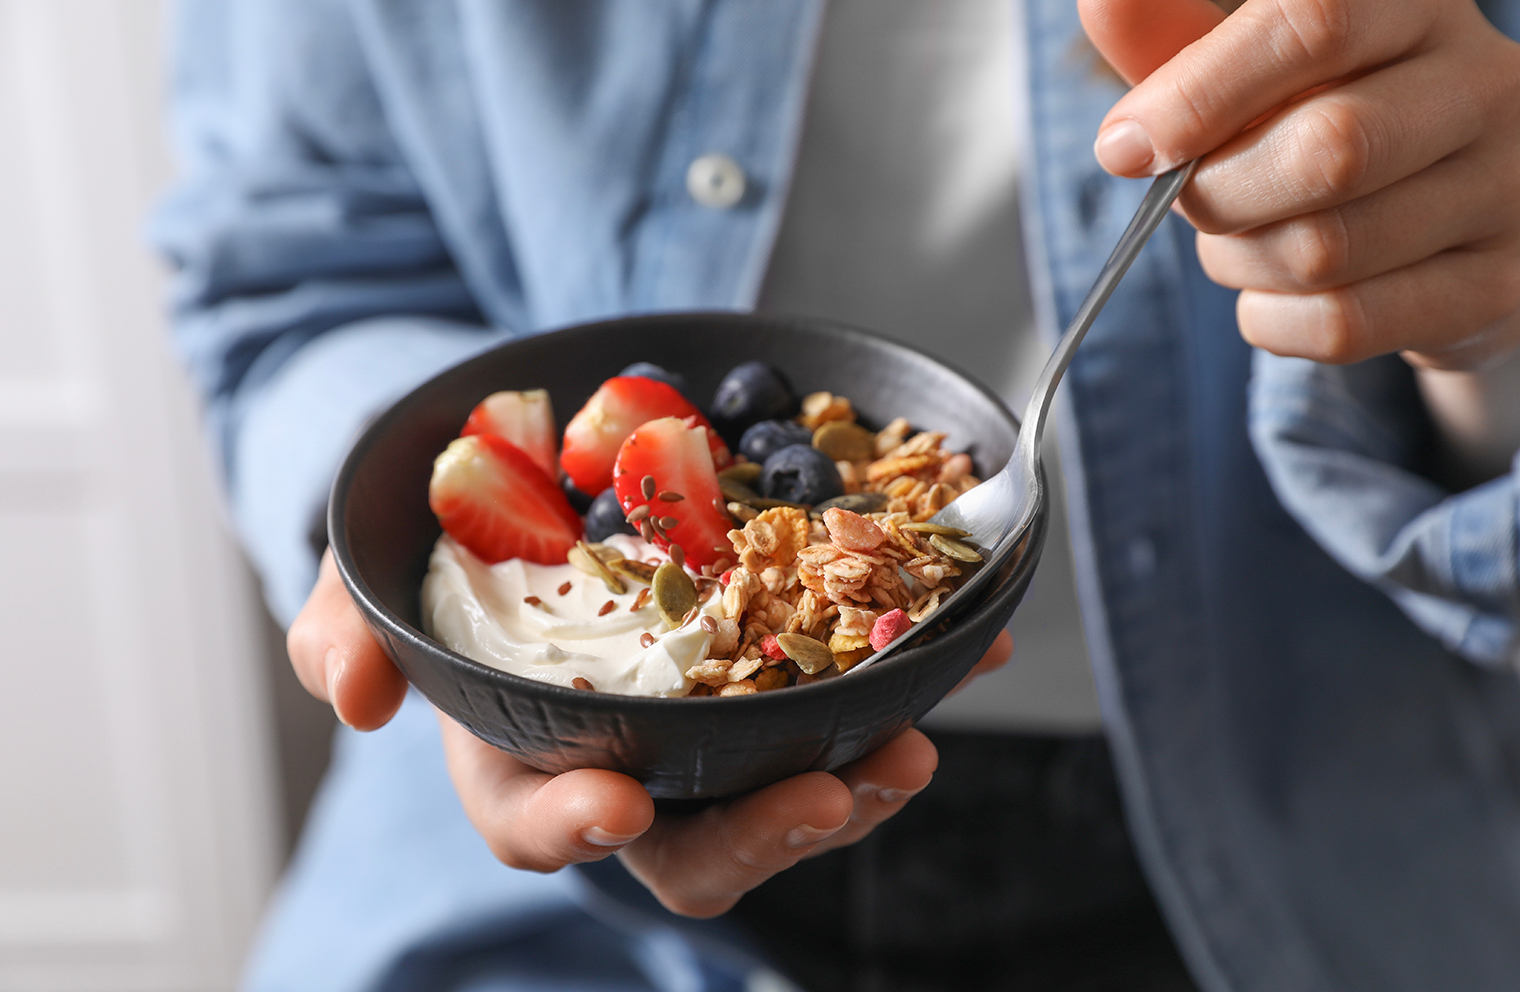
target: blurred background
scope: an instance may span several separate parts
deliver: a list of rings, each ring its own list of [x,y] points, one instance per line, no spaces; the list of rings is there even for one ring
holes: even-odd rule
[[[166,4],[160,0],[0,0],[0,990],[229,990],[326,754],[331,718],[298,691],[247,571],[217,514],[214,478],[198,434],[193,400],[166,343],[163,318],[164,273],[142,246],[142,217],[171,174],[161,108]]]

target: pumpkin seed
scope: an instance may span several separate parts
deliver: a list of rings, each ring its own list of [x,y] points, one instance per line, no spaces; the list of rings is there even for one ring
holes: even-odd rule
[[[577,542],[575,547],[569,551],[568,560],[577,569],[600,578],[611,592],[618,596],[627,592],[626,586],[618,575],[609,568],[609,561],[614,560],[619,561],[623,560],[614,549],[600,544],[589,544],[583,540]]]
[[[762,465],[757,462],[744,462],[726,467],[717,474],[721,482],[725,478],[752,489],[759,480],[762,473]]]
[[[642,561],[630,559],[620,559],[608,563],[608,567],[622,577],[648,586],[652,582],[656,570],[654,566]]]
[[[926,521],[921,522],[910,522],[902,524],[900,530],[957,538],[970,536],[969,532],[961,529],[933,523]]]
[[[875,452],[875,435],[858,424],[842,420],[832,420],[821,424],[813,434],[812,446],[836,461],[863,461],[873,459]]]
[[[861,492],[832,498],[814,506],[813,513],[820,516],[827,509],[836,508],[860,514],[865,514],[879,511],[885,508],[890,499],[882,492]]]
[[[929,541],[932,546],[949,557],[958,561],[970,563],[982,562],[983,558],[975,549],[960,541],[936,533],[930,536]]]
[[[733,478],[720,475],[718,480],[720,491],[724,498],[732,502],[745,503],[750,503],[760,498],[759,493],[747,485]]]
[[[672,629],[680,626],[685,615],[697,605],[697,594],[694,582],[681,567],[668,561],[657,567],[652,580],[652,597],[663,618]]]
[[[808,636],[795,633],[784,633],[777,635],[777,642],[782,651],[806,673],[814,676],[835,663],[834,655],[824,643]]]
[[[805,510],[809,509],[808,505],[800,503],[762,497],[758,497],[747,502],[749,505],[762,510],[780,507],[787,507]]]
[[[733,501],[726,504],[726,509],[728,513],[741,523],[749,521],[759,515],[759,511],[741,502]]]

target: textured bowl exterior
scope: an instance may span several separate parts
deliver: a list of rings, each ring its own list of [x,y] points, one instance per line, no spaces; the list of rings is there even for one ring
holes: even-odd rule
[[[934,636],[854,675],[779,691],[732,698],[644,698],[582,692],[503,673],[450,651],[421,632],[419,593],[431,549],[440,532],[425,496],[433,462],[481,398],[499,389],[548,388],[559,424],[564,424],[603,380],[636,360],[652,361],[685,376],[704,401],[728,369],[746,359],[767,360],[787,374],[799,395],[825,389],[852,398],[865,421],[879,425],[901,414],[915,424],[949,432],[948,446],[970,451],[980,466],[1001,466],[1013,449],[1016,419],[994,395],[969,379],[919,352],[855,330],[811,320],[728,313],[687,313],[624,318],[515,340],[451,368],[413,391],[374,421],[354,446],[336,480],[329,512],[330,539],[339,570],[368,625],[405,675],[429,700],[484,740],[547,772],[599,766],[632,775],[657,798],[690,799],[742,793],[802,771],[835,768],[876,748],[923,715],[965,676],[1007,621],[1026,589],[1044,539],[1044,518],[1038,520],[1026,547],[983,598]]]

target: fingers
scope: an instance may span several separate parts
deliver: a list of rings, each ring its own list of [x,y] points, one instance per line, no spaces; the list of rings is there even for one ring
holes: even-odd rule
[[[401,705],[408,684],[372,636],[344,587],[329,550],[323,557],[315,587],[287,634],[287,648],[293,667],[303,686],[314,696],[331,704],[339,719],[355,729],[372,730],[386,723]]]
[[[1086,33],[1110,65],[1131,85],[1143,80],[1189,44],[1204,36],[1224,20],[1224,12],[1211,0],[1171,0],[1159,3],[1154,0],[1079,0],[1078,13]]]
[[[625,866],[673,912],[706,918],[726,911],[746,892],[805,857],[857,841],[893,814],[929,783],[937,763],[937,752],[925,736],[912,728],[877,750],[831,774],[818,772],[802,774],[690,817],[658,818],[648,832],[620,852]]]
[[[1520,204],[1520,176],[1499,176],[1474,156],[1459,154],[1374,194],[1336,208],[1311,212],[1240,234],[1198,236],[1198,258],[1211,279],[1227,287],[1289,293],[1329,289],[1414,264],[1446,250],[1483,241],[1515,225],[1517,208],[1494,210],[1491,204]],[[1476,196],[1475,192],[1491,188],[1494,193]]]
[[[1520,344],[1520,266],[1516,265],[1517,252],[1511,246],[1504,249],[1455,250],[1441,253],[1420,263],[1341,288],[1299,295],[1243,290],[1237,304],[1237,318],[1245,340],[1268,351],[1333,363],[1355,362],[1392,351],[1403,351],[1417,364],[1440,369],[1469,369]]]
[[[1117,174],[1135,176],[1159,174],[1219,147],[1263,115],[1318,86],[1394,61],[1418,49],[1438,26],[1440,5],[1409,0],[1393,17],[1383,5],[1339,3],[1322,0],[1251,0],[1186,48],[1184,55],[1161,64],[1112,108],[1099,131],[1095,151],[1104,167]],[[1159,5],[1152,0],[1110,0],[1100,5],[1089,1],[1095,20],[1139,18],[1136,8],[1158,9],[1156,16],[1173,25],[1168,34],[1174,40],[1185,35],[1179,22],[1196,29],[1206,18],[1189,3],[1179,11],[1175,0]],[[1105,28],[1095,33],[1094,41],[1112,64],[1143,64],[1136,52],[1154,43],[1128,39]]]
[[[669,910],[687,916],[710,917],[728,910],[743,894],[813,851],[819,843],[848,824],[853,804],[849,788],[831,773],[813,772],[789,778],[728,803],[716,805],[694,816],[658,818],[648,832],[620,854],[624,864]]]
[[[967,675],[949,694],[952,695],[959,692],[975,680],[1004,666],[1013,655],[1013,641],[1010,633],[1004,629],[995,639],[984,655]]]
[[[583,769],[555,775],[539,771],[484,742],[446,716],[439,714],[440,731],[450,775],[468,817],[498,859],[513,868],[544,872],[554,871],[567,865],[602,859],[643,834],[654,820],[654,806],[646,790],[632,778],[602,769]]]
[[[820,843],[810,856],[857,842],[900,810],[915,795],[929,785],[938,764],[937,750],[929,739],[917,729],[909,729],[879,749],[835,771],[834,775],[850,789],[854,805],[845,827]]]
[[[1321,92],[1294,105],[1228,143],[1212,154],[1179,200],[1186,218],[1207,234],[1237,232],[1365,197],[1415,174],[1465,148],[1483,135],[1487,106],[1478,92],[1452,76],[1463,69],[1453,61],[1421,59],[1407,62]]]

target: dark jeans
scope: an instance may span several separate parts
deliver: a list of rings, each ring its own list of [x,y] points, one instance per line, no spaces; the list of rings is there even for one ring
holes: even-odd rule
[[[749,893],[729,916],[748,927],[797,983],[812,992],[912,992],[1028,989],[1049,992],[1192,992],[1193,986],[1163,923],[1127,836],[1108,748],[1101,737],[1022,736],[933,732],[941,761],[932,785],[862,843],[804,862]]]

